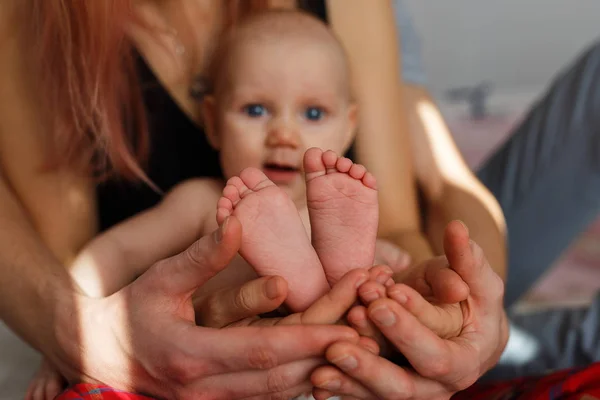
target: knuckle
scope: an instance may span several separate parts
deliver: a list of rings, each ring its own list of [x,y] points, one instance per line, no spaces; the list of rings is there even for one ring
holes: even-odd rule
[[[292,386],[292,383],[290,377],[282,368],[277,368],[271,370],[267,372],[267,387],[268,391],[278,398],[285,399],[289,398],[289,394],[284,393]]]
[[[391,400],[404,400],[415,399],[416,391],[414,383],[409,380],[405,379],[400,382],[403,384],[397,384],[392,388],[390,388],[390,392],[386,395],[386,399]]]
[[[449,386],[454,392],[462,391],[468,388],[477,382],[482,373],[479,368],[474,366],[476,364],[473,364],[472,368],[466,372],[458,379]]]
[[[494,298],[498,299],[502,299],[504,295],[505,287],[504,281],[498,275],[494,273],[493,275],[494,277],[492,284],[491,283],[490,294],[495,297]]]
[[[148,279],[144,280],[145,284],[151,287],[156,289],[165,286],[165,282],[169,282],[170,271],[171,271],[169,259],[164,259],[166,260],[161,260],[152,265],[149,271],[152,272],[148,275],[156,279]],[[138,289],[138,285],[134,285],[133,288]],[[142,291],[150,289],[146,287],[141,290]]]
[[[206,375],[206,368],[204,364],[190,357],[182,356],[180,352],[174,352],[171,354],[166,355],[163,363],[160,369],[176,384],[184,386],[202,376]]]
[[[287,394],[283,392],[286,388],[282,388],[268,395],[268,398],[272,400],[287,400],[290,398],[289,394]]]
[[[447,376],[451,371],[450,360],[446,357],[441,357],[436,360],[428,365],[427,371],[425,372],[426,376],[431,378]]]
[[[248,352],[248,363],[251,369],[267,370],[271,369],[277,366],[278,362],[276,354],[272,351],[264,347],[255,347]]]
[[[211,267],[212,263],[208,262],[205,252],[202,251],[201,245],[199,241],[195,241],[185,252],[185,255],[188,261],[193,265],[207,267]]]
[[[243,288],[238,291],[234,299],[234,303],[235,308],[244,311],[251,311],[253,308],[252,304],[253,304],[251,293]]]

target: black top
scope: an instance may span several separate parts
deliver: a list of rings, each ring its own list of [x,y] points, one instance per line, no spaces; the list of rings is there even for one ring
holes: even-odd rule
[[[161,189],[165,192],[184,180],[195,177],[222,177],[217,153],[208,143],[203,131],[180,109],[141,57],[139,57],[139,73],[148,121],[151,150],[147,170],[148,177]],[[155,192],[144,183],[112,180],[99,185],[97,192],[100,225],[103,230],[137,213],[155,205],[161,200],[161,195]],[[301,7],[326,20],[324,0],[300,0]]]

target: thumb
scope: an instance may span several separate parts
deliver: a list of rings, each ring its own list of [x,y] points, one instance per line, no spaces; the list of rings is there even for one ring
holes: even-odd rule
[[[199,239],[183,252],[155,264],[149,273],[154,275],[161,280],[160,285],[167,293],[175,295],[191,294],[228,265],[236,254],[240,247],[242,227],[237,217],[231,216],[226,219],[216,231]]]

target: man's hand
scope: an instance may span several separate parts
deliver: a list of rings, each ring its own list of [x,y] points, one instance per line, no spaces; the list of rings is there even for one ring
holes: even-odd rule
[[[311,389],[311,385],[307,379],[311,371],[322,362],[325,349],[339,339],[357,343],[357,334],[349,328],[338,326],[303,326],[243,327],[220,330],[196,326],[192,298],[194,291],[226,266],[237,252],[241,238],[241,224],[233,216],[214,235],[202,238],[181,254],[157,263],[133,283],[108,298],[94,299],[80,296],[70,301],[64,300],[58,311],[57,341],[65,351],[60,354],[48,354],[49,358],[70,381],[84,381],[104,384],[121,389],[150,395],[160,398],[192,399],[197,398],[234,399],[260,395],[266,397],[293,396]]]

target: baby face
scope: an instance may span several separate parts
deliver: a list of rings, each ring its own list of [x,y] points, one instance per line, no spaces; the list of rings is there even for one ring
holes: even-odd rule
[[[355,122],[355,107],[350,101],[348,77],[342,57],[328,46],[309,42],[283,43],[272,40],[239,47],[229,63],[231,71],[227,74],[227,81],[223,82],[221,93],[217,93],[214,108],[215,129],[220,150],[222,167],[226,178],[239,174],[245,167],[255,167],[260,169],[274,182],[285,190],[297,204],[304,201],[305,189],[302,171],[302,157],[308,148],[317,147],[342,153],[346,150],[352,138]]]

